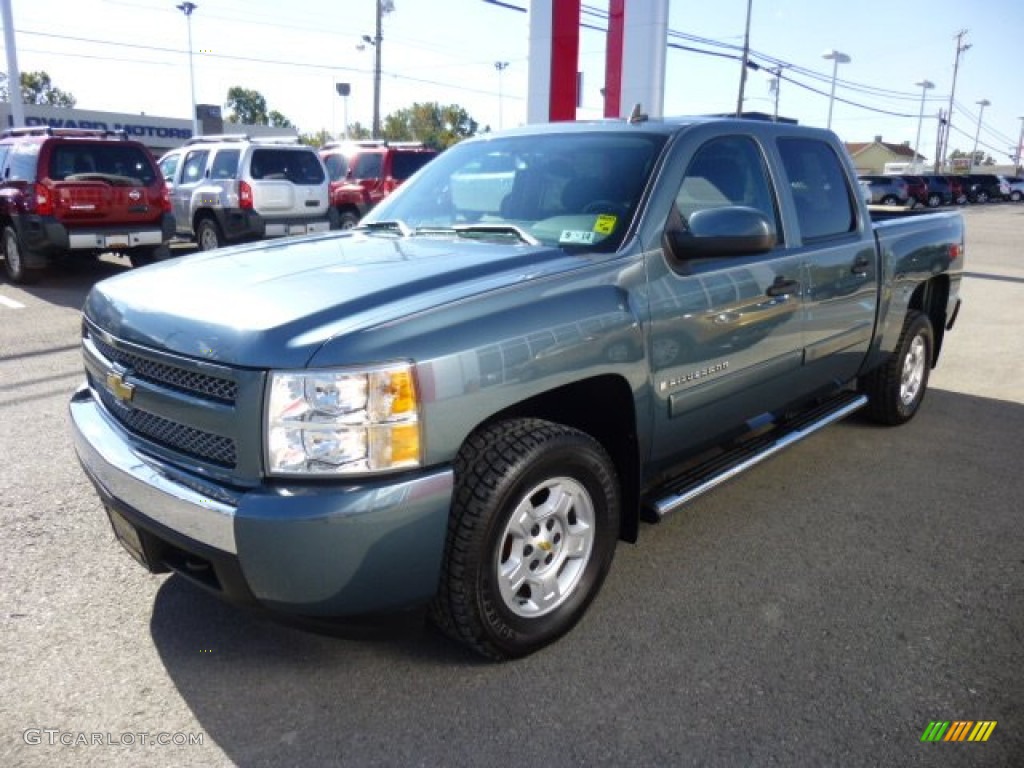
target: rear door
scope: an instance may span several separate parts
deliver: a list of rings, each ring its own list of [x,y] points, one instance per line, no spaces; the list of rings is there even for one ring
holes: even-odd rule
[[[69,228],[150,225],[161,222],[163,182],[150,155],[138,144],[119,141],[98,141],[78,142],[56,140],[52,148],[46,173],[52,187],[56,217]]]
[[[181,161],[181,167],[177,183],[171,192],[173,211],[179,229],[191,232],[193,212],[192,208],[193,200],[199,189],[206,181],[206,167],[210,149],[193,149],[186,152]]]
[[[859,370],[873,335],[878,299],[877,252],[870,220],[861,216],[845,166],[832,144],[823,138],[779,137],[777,144],[787,183],[792,191],[796,221],[791,246],[806,267],[804,328],[806,387],[815,389],[828,383],[850,381]]]

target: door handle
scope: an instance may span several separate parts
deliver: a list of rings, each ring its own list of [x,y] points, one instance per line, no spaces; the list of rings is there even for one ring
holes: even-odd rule
[[[779,275],[772,284],[766,291],[766,296],[775,297],[799,293],[801,285],[799,281],[793,280],[789,280]]]
[[[862,256],[860,256],[855,259],[851,268],[851,272],[856,275],[865,275],[868,273],[871,263],[869,259]]]

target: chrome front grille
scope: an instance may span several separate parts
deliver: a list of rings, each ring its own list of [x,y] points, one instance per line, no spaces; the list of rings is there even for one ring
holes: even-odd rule
[[[106,409],[127,429],[172,450],[231,469],[236,466],[237,456],[235,440],[168,420],[159,416],[126,406],[119,401],[89,375],[90,387],[98,393]]]
[[[130,369],[137,378],[190,394],[228,404],[233,404],[237,397],[237,384],[233,381],[208,374],[191,371],[176,366],[154,361],[125,350],[115,348],[108,344],[96,333],[91,333],[86,331],[99,352],[109,361]]]

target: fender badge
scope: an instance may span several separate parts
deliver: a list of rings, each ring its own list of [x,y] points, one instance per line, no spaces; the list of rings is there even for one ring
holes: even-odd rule
[[[115,371],[109,371],[106,377],[106,384],[108,389],[118,401],[123,403],[131,401],[133,397],[135,386],[125,381],[123,374]]]

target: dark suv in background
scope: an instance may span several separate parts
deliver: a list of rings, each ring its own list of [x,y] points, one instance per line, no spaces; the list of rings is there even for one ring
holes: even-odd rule
[[[166,186],[150,151],[141,143],[130,139],[122,132],[36,127],[6,130],[0,136],[0,227],[5,270],[11,282],[24,283],[34,281],[57,255],[94,255],[112,251],[127,254],[133,266],[144,265],[169,253],[167,245],[174,232],[174,222]]]
[[[968,200],[973,203],[985,203],[997,200],[1003,200],[1010,192],[1009,186],[994,174],[968,174],[963,177],[967,190]]]

